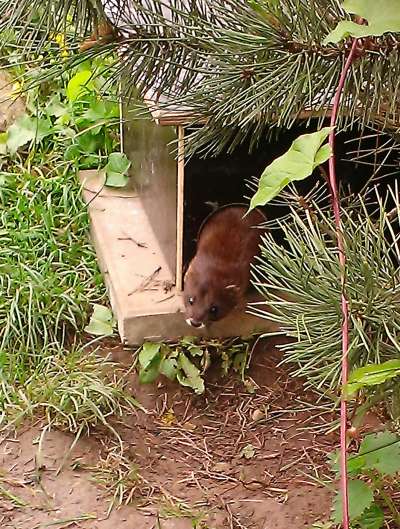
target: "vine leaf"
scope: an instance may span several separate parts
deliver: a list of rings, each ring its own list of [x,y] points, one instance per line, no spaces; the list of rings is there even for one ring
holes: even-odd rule
[[[110,154],[109,156],[107,165],[105,166],[106,176],[106,185],[112,187],[124,187],[128,181],[129,177],[127,174],[131,164],[126,155],[122,153],[115,152]]]
[[[377,504],[373,504],[370,508],[365,511],[357,521],[358,525],[359,525],[360,529],[382,529],[384,522],[384,513],[381,508]]]
[[[31,141],[39,142],[47,136],[53,133],[53,129],[50,121],[46,118],[41,118],[31,117],[26,114],[24,114],[17,119],[8,129],[8,132],[6,145],[11,154],[14,154],[18,149]]]
[[[141,350],[139,354],[139,360],[140,368],[139,379],[141,383],[146,384],[153,382],[157,378],[159,374],[160,365],[162,360],[161,349],[161,343],[146,342],[143,345]]]
[[[190,387],[194,390],[196,394],[203,394],[205,389],[204,384],[204,380],[201,378],[199,369],[182,353],[180,353],[178,359],[178,363],[183,372],[177,372],[177,378],[180,384]]]
[[[82,70],[74,75],[69,81],[67,86],[66,93],[68,100],[72,102],[75,101],[83,94],[88,90],[92,90],[94,86],[92,79],[93,75],[92,71],[88,70]]]
[[[349,514],[351,521],[358,518],[373,504],[373,493],[371,489],[367,484],[360,480],[351,480],[348,482],[349,502]],[[333,521],[338,524],[342,522],[342,494],[338,493],[335,499]]]
[[[400,360],[388,360],[381,364],[372,364],[354,370],[351,374],[347,385],[344,389],[346,395],[350,396],[366,386],[373,386],[382,384],[396,377],[400,376]]]
[[[93,304],[93,313],[90,319],[89,323],[84,330],[88,333],[92,335],[99,336],[109,336],[113,334],[113,328],[115,324],[115,320],[113,316],[112,311],[107,307],[97,304]]]
[[[265,205],[282,191],[290,182],[303,180],[311,175],[317,166],[327,161],[331,155],[331,149],[328,144],[322,145],[331,131],[331,127],[326,127],[316,132],[302,135],[297,138],[292,144],[288,151],[268,165],[261,176],[257,192],[252,198],[249,211],[258,206]]]
[[[388,32],[396,33],[400,31],[400,12],[398,0],[346,0],[342,5],[343,9],[349,13],[357,15],[368,21],[368,25],[361,25],[351,21],[343,21],[339,22],[335,29],[325,38],[324,44],[337,43],[348,37],[354,37],[359,38],[371,36],[381,36]]]
[[[396,434],[386,431],[375,434],[367,435],[361,444],[359,452],[363,457],[365,461],[365,468],[373,469],[373,468],[385,475],[393,475],[400,471],[400,439]]]

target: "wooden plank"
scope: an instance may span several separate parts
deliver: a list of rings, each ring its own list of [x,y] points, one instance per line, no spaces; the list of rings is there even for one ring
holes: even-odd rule
[[[176,287],[178,291],[183,291],[183,255],[184,233],[184,198],[185,172],[184,141],[184,126],[178,126],[178,149],[177,172],[177,254],[176,277]]]

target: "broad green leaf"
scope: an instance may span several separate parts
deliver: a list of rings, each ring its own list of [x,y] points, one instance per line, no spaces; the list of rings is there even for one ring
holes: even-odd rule
[[[353,475],[359,473],[359,471],[365,467],[365,457],[358,455],[354,455],[349,457],[347,463],[348,473]],[[334,472],[338,474],[340,470],[339,464],[340,460],[340,451],[338,450],[335,452],[330,454],[329,456],[331,467]]]
[[[105,166],[106,178],[106,185],[114,187],[124,187],[126,184],[129,178],[127,174],[131,164],[127,157],[124,153],[119,153],[115,152],[110,154],[107,165]]]
[[[160,370],[161,356],[157,357],[153,361],[150,366],[145,369],[141,369],[139,375],[139,382],[143,384],[149,384],[155,381],[159,375],[160,374]]]
[[[115,322],[112,312],[109,308],[98,304],[94,304],[93,309],[93,313],[90,319],[89,324],[84,329],[87,333],[98,336],[108,336],[113,334],[113,329]]]
[[[19,117],[8,129],[7,147],[12,154],[16,152],[21,147],[32,141],[38,142],[53,132],[52,124],[49,119],[45,118],[40,119],[23,114],[25,115]]]
[[[89,130],[79,135],[75,140],[75,143],[78,145],[81,152],[87,154],[92,153],[96,153],[102,149],[102,139],[100,138],[90,130]]]
[[[161,347],[161,343],[146,342],[143,345],[139,354],[139,363],[142,369],[148,368],[153,361],[154,361],[156,357],[161,357],[160,352]]]
[[[250,204],[250,210],[266,204],[281,192],[289,183],[302,180],[310,176],[318,165],[328,160],[331,154],[331,150],[329,145],[322,145],[327,138],[331,130],[331,127],[326,127],[316,132],[302,135],[295,140],[287,152],[275,160],[266,168],[261,176],[257,192],[253,197]]]
[[[201,347],[196,345],[192,345],[188,347],[188,350],[192,357],[193,356],[203,356],[203,351]]]
[[[69,101],[75,101],[83,94],[88,90],[93,90],[94,86],[91,80],[93,74],[91,70],[82,70],[73,76],[68,83],[66,93]]]
[[[119,107],[116,103],[109,101],[101,100],[97,100],[92,103],[87,111],[83,115],[84,118],[89,121],[95,123],[103,120],[115,118],[119,118]]]
[[[201,378],[199,369],[182,353],[180,353],[178,359],[178,366],[182,369],[184,374],[180,372],[177,373],[177,378],[180,384],[187,386],[193,389],[196,394],[200,394],[204,393],[205,388],[203,379]]]
[[[354,520],[358,518],[370,507],[373,502],[373,493],[371,489],[367,484],[360,480],[349,480],[348,484],[349,498],[349,511],[350,519]],[[342,520],[342,494],[340,491],[337,495],[334,501],[334,508],[333,521],[339,524]]]
[[[373,468],[385,475],[393,475],[400,471],[400,437],[391,432],[386,431],[375,434],[367,435],[361,444],[359,452],[365,460],[365,467],[371,469]]]
[[[165,376],[172,381],[175,380],[178,372],[178,367],[177,360],[174,358],[164,358],[161,363],[160,368],[160,373]]]
[[[357,523],[361,529],[381,529],[384,524],[384,513],[380,507],[374,503],[370,508],[365,511],[357,521]]]
[[[373,364],[354,370],[349,377],[349,381],[345,388],[345,394],[349,396],[366,386],[372,386],[381,384],[400,375],[400,360],[391,360],[380,364]]]
[[[342,6],[348,13],[357,15],[368,21],[368,25],[363,25],[350,21],[341,21],[333,31],[328,34],[324,41],[324,44],[337,43],[350,36],[359,38],[371,36],[381,36],[388,32],[396,33],[400,32],[400,8],[398,0],[347,0],[343,2]]]
[[[71,161],[79,159],[80,155],[80,150],[78,145],[74,144],[68,146],[65,151],[64,154],[64,160],[69,161]]]

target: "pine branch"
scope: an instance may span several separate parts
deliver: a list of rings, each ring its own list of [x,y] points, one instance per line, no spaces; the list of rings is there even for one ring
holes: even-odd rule
[[[323,46],[322,42],[339,20],[347,17],[341,8],[339,0],[283,0],[274,4],[263,0],[116,0],[104,0],[104,13],[118,28],[121,38],[116,42],[90,50],[90,57],[120,49],[120,61],[115,66],[115,81],[126,75],[126,96],[144,96],[151,92],[157,97],[162,96],[159,107],[189,107],[208,124],[189,138],[189,149],[205,153],[230,148],[250,137],[252,145],[271,128],[291,127],[308,108],[310,119],[316,115],[322,121],[328,110],[348,51],[348,44]],[[378,121],[382,128],[400,123],[400,62],[398,58],[399,40],[395,34],[383,38],[364,40],[344,88],[344,94],[339,116],[339,129],[354,123],[361,128]],[[10,0],[8,7],[0,6],[0,16],[3,29],[18,25],[19,42],[30,49],[41,49],[50,31],[66,29],[68,17],[76,22],[76,37],[83,35],[97,12],[89,0],[79,1],[54,0],[41,7],[39,0]],[[53,68],[49,76],[82,60],[84,56]],[[36,10],[41,14],[34,29],[26,30],[23,21],[33,22]],[[4,19],[6,12],[12,15]]]

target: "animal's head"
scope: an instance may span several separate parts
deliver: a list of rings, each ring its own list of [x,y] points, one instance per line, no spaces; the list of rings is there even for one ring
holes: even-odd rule
[[[192,267],[190,267],[185,277],[184,288],[184,301],[186,322],[190,325],[197,328],[203,328],[211,323],[222,319],[228,315],[240,302],[240,289],[237,285],[224,281],[218,281],[218,278],[207,278],[207,274],[200,274]]]

